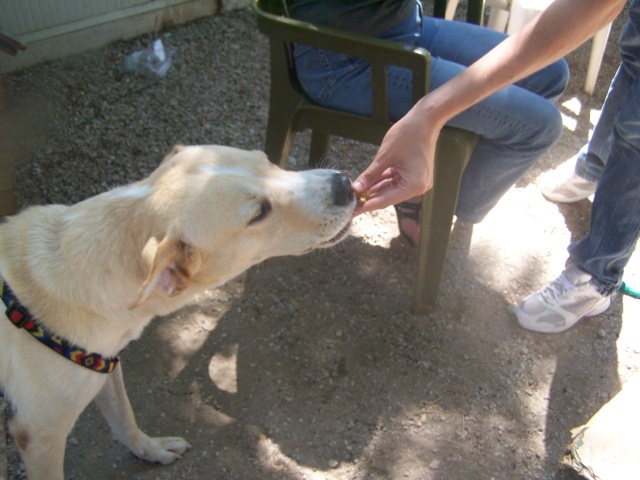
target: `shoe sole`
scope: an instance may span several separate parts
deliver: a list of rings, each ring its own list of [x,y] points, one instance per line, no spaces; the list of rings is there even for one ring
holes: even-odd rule
[[[603,298],[604,302],[598,302],[593,307],[570,324],[566,324],[561,327],[556,327],[549,325],[550,326],[533,324],[533,325],[523,323],[518,314],[517,306],[514,306],[512,310],[516,317],[520,326],[528,330],[540,333],[560,333],[569,329],[581,320],[581,319],[598,315],[606,311],[611,306],[611,296]]]
[[[573,197],[569,197],[558,195],[548,192],[541,190],[542,195],[547,199],[553,202],[560,203],[574,203],[588,198],[596,192],[585,192],[580,194]]]

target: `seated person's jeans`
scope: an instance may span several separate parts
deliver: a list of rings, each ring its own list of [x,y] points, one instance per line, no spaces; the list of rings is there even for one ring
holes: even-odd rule
[[[558,140],[562,131],[561,116],[554,103],[564,91],[569,78],[568,66],[563,59],[523,80],[494,94],[452,119],[448,125],[475,132],[481,137],[463,176],[456,214],[459,219],[468,223],[479,223],[506,192],[531,166],[534,162]],[[416,12],[399,25],[378,37],[426,48],[431,54],[430,84],[432,90],[449,80],[506,38],[504,34],[468,23],[449,21],[423,16],[418,6]],[[312,101],[335,109],[369,115],[372,110],[372,91],[369,65],[364,60],[303,45],[295,45],[296,66],[300,82]],[[390,118],[394,121],[404,116],[413,105],[411,72],[406,69],[395,67],[388,70]]]

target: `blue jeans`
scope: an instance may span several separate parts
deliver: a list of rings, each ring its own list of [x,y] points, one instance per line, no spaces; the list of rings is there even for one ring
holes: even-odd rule
[[[589,143],[583,146],[578,155],[575,169],[575,173],[582,178],[595,182],[599,180],[603,172],[610,153],[613,140],[614,117],[619,113],[633,82],[633,78],[621,66],[614,76],[602,108],[600,119],[596,125]]]
[[[604,104],[602,114],[586,151],[599,152],[601,174],[596,170],[592,180],[599,180],[592,208],[590,231],[587,236],[569,247],[570,261],[591,274],[601,293],[610,294],[620,287],[624,268],[635,248],[640,230],[640,0],[632,0],[629,9],[629,18],[620,39],[621,62]]]
[[[463,175],[456,213],[459,219],[468,223],[479,223],[506,192],[561,135],[562,123],[560,114],[553,102],[558,99],[566,87],[569,77],[568,66],[563,59],[523,80],[492,95],[452,119],[448,125],[475,132],[481,138]],[[419,4],[414,14],[392,29],[383,33],[379,37],[425,48],[431,53],[430,85],[435,89],[459,73],[507,37],[503,34],[471,24],[422,16]],[[294,49],[298,77],[305,91],[313,102],[336,109],[369,115],[372,111],[372,92],[369,65],[365,60],[297,44]],[[413,105],[411,72],[403,68],[391,67],[388,72],[390,118],[395,121],[404,116]]]

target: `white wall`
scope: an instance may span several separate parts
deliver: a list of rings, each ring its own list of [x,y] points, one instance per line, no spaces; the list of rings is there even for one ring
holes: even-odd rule
[[[161,30],[172,25],[181,24],[205,16],[215,14],[221,11],[248,6],[252,0],[1,0],[0,5],[0,29],[18,38],[28,48],[14,57],[0,53],[0,72],[8,72],[46,61],[100,47],[111,42]]]

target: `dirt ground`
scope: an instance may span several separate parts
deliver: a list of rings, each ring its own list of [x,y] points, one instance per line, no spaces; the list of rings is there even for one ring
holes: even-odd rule
[[[368,480],[551,479],[573,429],[587,422],[640,368],[640,352],[637,348],[639,301],[620,295],[607,313],[584,321],[566,333],[548,337],[521,329],[509,312],[509,306],[554,278],[564,266],[567,245],[588,231],[590,201],[560,207],[544,200],[538,190],[539,181],[572,170],[570,159],[587,140],[594,110],[599,110],[619,60],[617,41],[622,23],[619,19],[612,32],[594,96],[582,92],[590,44],[569,55],[573,79],[560,105],[568,126],[560,142],[510,191],[484,222],[474,227],[455,226],[436,312],[427,316],[410,314],[416,254],[399,240],[392,209],[356,218],[351,236],[339,246],[302,257],[272,259],[172,315],[156,319],[140,338],[122,353],[126,384],[139,424],[149,435],[181,435],[193,446],[178,463],[167,467],[143,463],[111,439],[106,425],[93,405],[81,416],[67,443],[66,479]],[[12,147],[17,164],[21,204],[70,203],[147,175],[175,143],[216,143],[261,150],[266,126],[269,76],[267,42],[255,29],[252,11],[243,9],[166,30],[160,37],[176,49],[175,62],[164,79],[149,79],[123,71],[123,57],[151,43],[155,36],[150,35],[6,76]],[[330,162],[356,176],[372,158],[376,147],[335,139]],[[7,438],[8,480],[24,479],[24,471],[11,438]],[[308,147],[308,135],[297,138],[291,162],[303,169]],[[632,263],[625,279],[639,285],[640,267]]]

